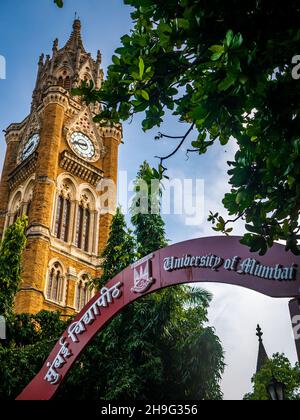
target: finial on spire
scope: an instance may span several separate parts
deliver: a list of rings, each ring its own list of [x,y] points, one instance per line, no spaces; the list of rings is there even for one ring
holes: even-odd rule
[[[258,353],[257,366],[256,373],[258,373],[269,359],[262,339],[263,335],[262,329],[261,329],[260,325],[257,325],[257,334],[256,334],[259,340],[259,349]]]
[[[102,62],[102,55],[100,50],[98,50],[97,53],[97,64],[99,64],[99,66]]]
[[[39,66],[43,66],[44,62],[44,54],[42,53],[39,58],[39,64],[38,62]]]
[[[81,28],[81,22],[79,17],[76,11],[75,13],[75,17],[74,21],[73,26],[74,31],[80,32]]]
[[[59,42],[57,38],[54,40],[53,47],[53,51],[57,51],[58,49],[58,42]]]
[[[257,325],[257,331],[256,329],[257,333],[256,334],[259,339],[259,342],[262,343],[263,339],[262,341],[263,334],[262,330],[260,326],[261,325]]]

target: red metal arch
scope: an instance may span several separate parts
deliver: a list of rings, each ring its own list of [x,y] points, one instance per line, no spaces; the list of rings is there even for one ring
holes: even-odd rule
[[[276,244],[265,257],[250,253],[248,248],[241,245],[239,237],[213,237],[193,240],[173,245],[159,251],[143,259],[129,267],[113,279],[89,302],[64,333],[56,345],[39,373],[24,390],[17,399],[22,400],[48,400],[53,398],[70,369],[81,353],[89,344],[96,334],[104,328],[106,324],[126,306],[145,295],[170,286],[187,283],[200,282],[216,282],[244,287],[275,298],[295,298],[291,306],[293,315],[299,315],[299,305],[295,304],[300,297],[300,274],[298,270],[299,257],[285,251],[284,247]]]

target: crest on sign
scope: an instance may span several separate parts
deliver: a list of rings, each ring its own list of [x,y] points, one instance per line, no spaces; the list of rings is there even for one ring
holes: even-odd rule
[[[144,293],[149,290],[152,285],[155,281],[152,275],[152,262],[153,254],[152,254],[138,261],[131,266],[134,272],[134,286],[131,290],[135,293]]]

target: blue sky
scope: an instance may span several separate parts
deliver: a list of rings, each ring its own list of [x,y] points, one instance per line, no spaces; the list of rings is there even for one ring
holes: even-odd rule
[[[118,47],[120,37],[129,31],[132,25],[129,7],[124,5],[122,0],[65,0],[65,7],[61,10],[55,7],[52,0],[15,0],[10,2],[5,1],[1,8],[0,23],[0,55],[5,57],[7,64],[7,80],[0,80],[0,127],[1,131],[13,122],[20,122],[26,117],[30,109],[31,97],[35,84],[38,58],[41,53],[51,54],[53,39],[59,38],[60,46],[66,42],[70,34],[75,12],[79,14],[83,27],[82,31],[85,47],[95,57],[97,49],[102,50],[104,71],[109,64],[114,49]],[[255,370],[258,344],[255,335],[256,324],[260,322],[265,332],[265,342],[268,353],[285,352],[293,362],[296,358],[286,301],[276,301],[249,291],[229,286],[210,285],[206,287],[213,292],[215,297],[210,312],[210,321],[216,328],[225,348],[227,367],[223,385],[226,399],[239,399],[251,389],[250,380]],[[203,179],[205,183],[205,193],[204,202],[206,215],[210,210],[222,211],[221,200],[228,187],[228,179],[226,173],[226,163],[234,154],[235,146],[233,142],[225,148],[215,146],[205,157],[191,156],[187,162],[184,149],[168,163],[170,177],[182,179]],[[157,129],[145,134],[140,127],[141,117],[136,117],[132,124],[124,124],[124,144],[120,152],[120,170],[127,171],[129,179],[134,178],[140,164],[145,160],[156,166],[157,161],[153,158],[157,154],[168,154],[172,149],[172,144],[164,140],[159,146],[154,140]],[[184,217],[172,215],[166,217],[167,237],[173,242],[214,234],[210,226],[205,220],[197,226],[186,226]],[[172,135],[185,133],[185,127],[172,117],[167,115],[162,131]],[[0,135],[0,169],[2,167],[5,151],[4,136]],[[243,234],[243,226],[238,225],[234,233]]]

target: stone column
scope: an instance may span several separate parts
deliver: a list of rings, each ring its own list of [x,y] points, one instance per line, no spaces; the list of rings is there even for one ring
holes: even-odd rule
[[[75,299],[76,285],[78,280],[77,273],[75,269],[70,267],[68,271],[67,278],[67,283],[66,306],[66,310],[67,314],[72,314],[74,313],[75,305]]]
[[[94,254],[95,233],[95,229],[96,225],[95,224],[97,211],[93,210],[90,213],[90,218],[89,235],[88,254]]]

